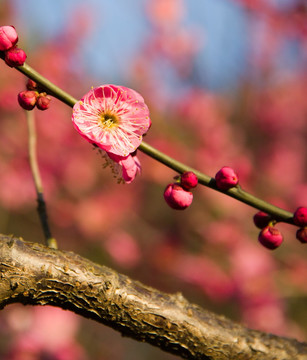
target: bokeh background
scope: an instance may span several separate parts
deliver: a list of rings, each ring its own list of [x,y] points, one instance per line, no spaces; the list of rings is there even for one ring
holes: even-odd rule
[[[214,0],[198,1],[176,0],[119,0],[115,1],[43,0],[0,0],[0,25],[14,24],[19,34],[19,45],[28,53],[27,63],[78,99],[93,86],[110,83],[132,87],[143,95],[150,109],[153,125],[146,138],[147,142],[170,155],[212,176],[224,165],[232,166],[238,172],[242,187],[262,198],[290,211],[307,204],[307,163],[306,159],[307,119],[307,3],[302,0]],[[180,292],[191,301],[253,328],[305,340],[307,336],[307,274],[306,247],[295,239],[295,227],[279,224],[285,239],[283,246],[271,253],[257,242],[258,231],[253,224],[254,209],[200,186],[194,190],[193,206],[182,212],[173,210],[164,203],[163,190],[177,174],[139,152],[143,173],[130,185],[118,185],[99,154],[75,132],[71,124],[71,109],[54,98],[47,112],[35,111],[38,135],[38,154],[52,229],[61,249],[71,250],[166,292]],[[121,337],[115,331],[67,312],[50,307],[27,307],[11,305],[0,313],[0,355],[2,359],[33,360],[176,359],[154,347]],[[36,211],[35,193],[28,162],[26,116],[17,103],[17,93],[25,89],[25,77],[1,62],[0,71],[0,231],[33,241],[44,242]]]

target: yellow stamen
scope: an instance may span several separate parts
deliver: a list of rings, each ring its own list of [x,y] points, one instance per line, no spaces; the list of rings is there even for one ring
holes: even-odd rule
[[[102,128],[106,128],[110,129],[119,125],[119,119],[117,115],[109,112],[105,112],[107,113],[102,113],[100,116],[100,125]]]

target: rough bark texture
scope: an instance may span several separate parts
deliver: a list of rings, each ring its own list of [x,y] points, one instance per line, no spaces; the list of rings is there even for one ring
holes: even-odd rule
[[[11,303],[18,303],[36,305],[54,305],[71,311],[109,326],[134,339],[147,342],[187,359],[242,360],[253,359],[266,360],[307,359],[307,344],[285,338],[248,329],[221,316],[214,314],[188,302],[181,294],[165,294],[122,275],[104,266],[98,265],[73,253],[51,249],[39,244],[28,243],[16,238],[0,235],[0,307],[2,308]]]

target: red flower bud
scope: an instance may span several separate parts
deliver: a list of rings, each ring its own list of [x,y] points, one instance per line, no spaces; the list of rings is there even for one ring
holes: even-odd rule
[[[261,244],[267,248],[271,250],[273,250],[280,246],[283,241],[283,237],[279,230],[276,228],[272,226],[265,226],[267,227],[263,228],[259,234],[258,239]]]
[[[18,40],[18,36],[16,31],[14,27],[12,26],[3,26],[1,27],[0,28],[0,51],[5,51],[11,48],[16,44]]]
[[[271,216],[264,212],[260,211],[256,213],[253,218],[254,223],[258,228],[262,229],[268,225],[271,220],[272,222],[272,220]]]
[[[307,226],[307,208],[303,207],[300,207],[295,211],[293,219],[294,223],[295,224],[302,227]]]
[[[198,183],[198,179],[196,175],[193,172],[189,171],[188,172],[184,172],[180,177],[180,183],[183,188],[187,190],[191,189],[196,187]]]
[[[222,190],[227,190],[237,185],[239,181],[238,177],[234,170],[232,168],[225,166],[220,169],[215,176],[216,184],[217,187]]]
[[[32,110],[34,107],[35,106],[38,95],[38,93],[34,91],[23,91],[18,94],[18,101],[20,106],[26,110]]]
[[[307,243],[307,227],[303,228],[301,228],[297,230],[296,234],[296,238],[302,243]]]
[[[191,205],[193,198],[193,194],[190,192],[185,190],[179,185],[175,183],[171,184],[169,184],[166,188],[164,192],[164,196],[165,200],[170,207],[174,209],[181,210],[185,209],[186,208]]]
[[[37,100],[36,105],[39,110],[44,110],[48,109],[50,104],[51,98],[49,96],[41,95],[40,95]]]
[[[23,65],[27,57],[25,53],[22,49],[18,48],[16,46],[11,48],[5,52],[5,59],[4,59],[7,65],[11,67],[14,67]]]
[[[37,86],[38,87],[36,82],[31,79],[28,79],[26,85],[27,90],[37,90]]]

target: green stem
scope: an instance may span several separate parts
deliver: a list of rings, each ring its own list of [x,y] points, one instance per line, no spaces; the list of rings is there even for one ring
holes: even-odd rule
[[[29,151],[29,158],[30,166],[33,178],[37,196],[38,208],[37,208],[39,216],[43,231],[45,237],[46,245],[51,248],[57,249],[57,243],[55,239],[52,235],[50,229],[48,221],[46,204],[44,199],[42,182],[41,178],[37,159],[36,146],[36,136],[35,121],[33,111],[26,111],[26,115],[28,127],[28,137],[29,141],[28,145]]]
[[[269,214],[276,220],[288,223],[293,225],[293,214],[285,210],[275,206],[256,197],[245,191],[239,186],[230,189],[226,191],[222,191],[217,188],[214,179],[170,157],[144,142],[142,142],[138,149],[151,157],[171,168],[179,173],[183,173],[185,171],[193,171],[199,179],[199,183],[215,190],[221,192],[253,207]],[[36,82],[46,89],[46,91],[66,104],[72,107],[78,100],[68,94],[52,83],[26,64],[16,69]]]
[[[16,67],[16,69],[40,85],[51,95],[55,97],[66,104],[71,107],[75,106],[74,105],[78,100],[73,97],[55,85],[36,71],[25,63],[23,66]]]
[[[230,189],[226,191],[223,191],[217,188],[216,185],[215,179],[208,176],[172,158],[159,151],[143,141],[138,149],[160,162],[179,173],[183,173],[185,171],[192,171],[198,177],[199,183],[215,190],[226,194],[240,201],[260,210],[272,215],[276,220],[281,221],[292,224],[294,223],[292,221],[293,215],[292,213],[275,206],[258,198],[243,190],[238,186]]]

